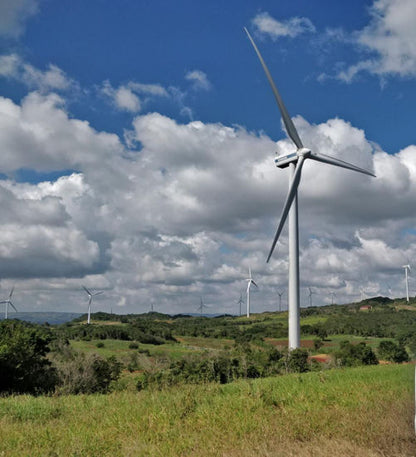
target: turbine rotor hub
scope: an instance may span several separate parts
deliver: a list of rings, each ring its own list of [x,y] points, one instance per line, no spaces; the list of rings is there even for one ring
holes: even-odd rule
[[[312,153],[310,149],[306,148],[300,148],[302,149],[298,149],[297,154],[298,157],[302,157],[301,156],[305,158],[310,157]]]

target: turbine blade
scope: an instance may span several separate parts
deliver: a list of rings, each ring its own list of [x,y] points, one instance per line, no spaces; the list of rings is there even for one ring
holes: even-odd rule
[[[15,311],[16,312],[18,312],[16,308],[11,301],[8,301],[8,302]]]
[[[251,281],[258,289],[258,285],[254,282],[256,281],[252,280]]]
[[[266,262],[269,262],[281,233],[282,230],[285,223],[292,203],[294,199],[299,185],[301,174],[302,167],[305,160],[303,156],[300,156],[297,163],[295,172],[290,189],[289,190],[284,207],[283,208],[279,224]]]
[[[88,295],[92,295],[90,291],[83,285],[82,284],[82,288],[85,290]]]
[[[284,123],[288,134],[299,150],[304,147],[301,141],[297,131],[284,104],[276,86],[273,80],[269,70],[262,56],[253,39],[245,26],[244,29],[259,59],[268,80],[271,87],[276,100]]]
[[[9,295],[9,299],[11,299],[12,296],[14,291],[15,286],[13,286],[11,290]]]
[[[91,295],[93,295],[94,296],[99,295],[104,293],[104,291],[101,291],[97,292]]]
[[[319,153],[313,153],[308,157],[317,161],[348,169],[354,171],[362,173],[371,176],[376,177],[376,175],[371,172],[339,159],[330,156],[325,154]]]

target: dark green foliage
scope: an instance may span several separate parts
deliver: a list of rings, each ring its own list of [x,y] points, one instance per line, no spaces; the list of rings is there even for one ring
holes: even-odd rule
[[[97,342],[96,345],[97,348],[103,348],[105,346],[103,342],[99,341],[101,342]]]
[[[241,378],[258,378],[280,373],[281,369],[280,360],[282,356],[276,349],[260,350],[253,350],[248,343],[242,345],[238,345],[232,353],[226,353],[213,357],[206,356],[202,358],[194,356],[185,358],[171,364],[169,369],[161,371],[155,373],[145,372],[138,382],[137,387],[139,391],[152,385],[159,388],[181,383],[194,383],[217,382],[223,384],[228,383]]]
[[[89,341],[95,339],[114,339],[128,341],[137,341],[146,344],[151,344],[160,345],[170,341],[177,341],[173,338],[170,327],[165,323],[155,322],[148,320],[143,321],[135,321],[131,322],[127,325],[88,325],[66,326],[61,327],[58,332],[63,336],[70,339],[77,339]]]
[[[338,364],[347,367],[363,365],[375,365],[379,363],[376,356],[372,349],[363,342],[361,342],[355,345],[350,343],[349,341],[344,341],[340,343],[340,349],[334,354]]]
[[[315,338],[313,342],[314,346],[315,351],[316,350],[319,350],[323,345],[323,340],[320,338]]]
[[[325,323],[320,325],[326,330],[328,334],[345,334],[371,337],[388,338],[403,338],[404,342],[409,336],[413,335],[416,324],[416,312],[405,310],[396,311],[392,308],[373,309],[371,313],[353,310],[345,314],[336,314],[330,315]]]
[[[95,354],[86,355],[82,353],[73,352],[70,359],[57,364],[58,365],[59,381],[58,392],[62,394],[81,394],[104,393],[108,392],[110,387],[111,382],[119,378],[121,371],[121,365],[114,356],[105,359]]]
[[[9,393],[28,393],[37,394],[47,392],[53,390],[57,381],[57,377],[56,370],[51,366],[51,362],[46,358],[46,354],[50,351],[48,345],[51,340],[51,335],[46,329],[34,324],[30,324],[17,321],[7,320],[0,321],[0,392]]]
[[[139,345],[135,342],[131,342],[133,343],[130,343],[128,347],[131,349],[138,349],[139,347]]]
[[[287,373],[301,373],[309,371],[308,354],[306,350],[298,348],[291,351],[286,351],[284,356],[282,358],[280,365],[284,368]]]
[[[381,359],[397,363],[400,363],[409,361],[409,356],[403,346],[387,340],[380,341],[378,348],[378,354]]]

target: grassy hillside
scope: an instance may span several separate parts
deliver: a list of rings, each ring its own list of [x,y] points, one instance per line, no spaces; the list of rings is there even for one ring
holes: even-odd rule
[[[43,456],[123,457],[156,456],[247,457],[256,456],[383,457],[408,457],[416,455],[413,421],[414,410],[413,405],[414,365],[388,365],[291,375],[248,381],[240,381],[226,385],[212,384],[171,388],[163,391],[117,392],[107,395],[44,397],[18,396],[0,399],[0,455],[6,457]]]

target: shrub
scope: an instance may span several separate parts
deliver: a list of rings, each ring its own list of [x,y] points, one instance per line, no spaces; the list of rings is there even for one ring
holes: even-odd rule
[[[340,349],[335,353],[335,357],[339,365],[346,366],[373,365],[378,364],[378,360],[375,354],[372,349],[363,342],[356,345],[351,344],[349,341],[344,341],[340,343]]]
[[[108,392],[111,382],[119,378],[121,371],[121,363],[113,356],[107,359],[104,359],[96,354],[92,354],[86,355],[82,353],[76,353],[72,360],[63,363],[59,365],[58,369],[60,381],[58,392],[64,394],[79,394],[104,393]]]
[[[313,345],[314,343],[314,348],[315,350],[319,350],[323,345],[323,340],[320,338],[316,338],[315,340],[314,338]]]
[[[133,343],[130,343],[128,347],[130,348],[128,349],[138,349],[139,347],[139,345],[135,342],[131,342]]]
[[[403,346],[399,344],[395,344],[393,341],[384,340],[379,343],[378,350],[379,357],[384,360],[398,363],[405,362],[409,361],[409,356]]]
[[[46,356],[49,351],[48,345],[51,340],[50,334],[38,326],[21,322],[8,320],[0,321],[0,392],[13,393],[28,393],[37,394],[52,391],[57,383],[57,373]]]
[[[105,346],[103,342],[99,341],[101,342],[97,342],[96,345],[97,348],[104,348],[104,346]]]
[[[303,349],[298,348],[286,353],[284,357],[280,360],[281,365],[285,367],[286,372],[297,373],[301,373],[309,371],[308,356],[308,352]]]

